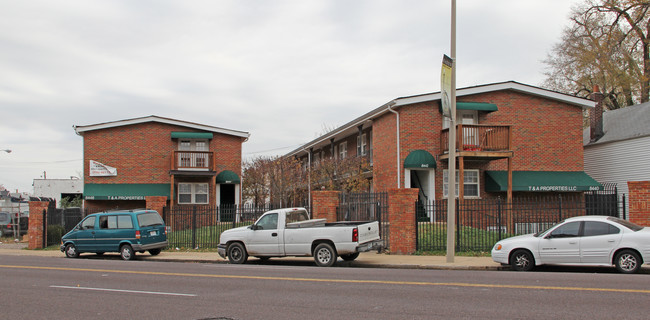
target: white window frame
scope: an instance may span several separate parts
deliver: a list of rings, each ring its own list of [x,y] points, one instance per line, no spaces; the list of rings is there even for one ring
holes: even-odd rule
[[[360,150],[359,156],[363,156],[367,154],[367,138],[366,133],[364,133],[360,136],[357,136],[357,146],[361,148],[357,149]]]
[[[346,158],[347,156],[347,141],[344,141],[339,144],[339,160],[342,160]]]
[[[478,169],[464,169],[465,178],[467,178],[467,173],[470,172],[475,173],[476,181],[468,183],[469,182],[464,182],[464,185],[476,185],[476,195],[472,195],[464,194],[464,198],[480,198],[480,173]],[[448,178],[448,169],[443,169],[443,198],[448,198],[448,186],[449,185]],[[455,195],[458,199],[459,191],[459,170],[456,170],[456,181],[455,190],[456,194]]]
[[[456,121],[458,125],[458,123],[467,124],[479,124],[478,117],[478,110],[457,110],[456,115]],[[443,129],[448,129],[450,124],[450,119],[446,117],[443,117],[443,121],[442,126]]]
[[[177,194],[177,200],[178,204],[209,204],[209,187],[208,183],[178,183]],[[185,195],[190,194],[190,202],[181,201],[181,194]],[[184,186],[190,186],[190,193],[180,193]],[[205,195],[205,202],[201,202],[197,201],[197,195]],[[205,192],[201,191],[202,187],[205,189]]]

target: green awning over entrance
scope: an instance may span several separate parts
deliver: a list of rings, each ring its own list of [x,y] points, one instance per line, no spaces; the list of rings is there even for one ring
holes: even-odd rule
[[[572,192],[595,191],[603,189],[602,185],[588,175],[584,172],[552,171],[514,171],[512,177],[512,191],[541,192]],[[487,192],[503,192],[507,191],[507,171],[485,171],[485,188]]]
[[[228,170],[225,170],[221,172],[216,176],[216,183],[221,184],[227,183],[232,184],[238,184],[240,183],[240,179],[238,175],[232,171]]]
[[[474,110],[488,112],[498,111],[498,108],[496,104],[489,103],[475,102],[457,102],[456,105],[456,109],[459,110]],[[440,112],[442,112],[442,108],[441,105],[439,106]]]
[[[174,139],[212,139],[213,137],[213,133],[205,132],[172,132],[171,134],[171,138]]]
[[[409,153],[404,162],[404,168],[431,168],[435,169],[437,167],[435,159],[430,153],[424,150],[416,150]]]
[[[145,196],[170,196],[170,184],[84,184],[84,200],[146,200]]]

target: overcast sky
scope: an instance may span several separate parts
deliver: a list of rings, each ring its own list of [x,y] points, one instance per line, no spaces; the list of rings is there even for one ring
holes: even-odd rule
[[[0,184],[12,191],[33,192],[33,179],[68,178],[82,175],[82,138],[74,133],[73,125],[85,125],[155,115],[251,133],[249,141],[243,144],[244,157],[284,154],[320,135],[324,128],[339,126],[397,97],[440,91],[440,67],[443,54],[450,54],[450,23],[451,0],[283,1],[141,1],[0,0],[0,149],[11,149],[12,153],[0,152]],[[461,87],[512,80],[532,85],[540,85],[544,78],[542,61],[559,40],[571,8],[579,0],[457,0],[457,86]]]

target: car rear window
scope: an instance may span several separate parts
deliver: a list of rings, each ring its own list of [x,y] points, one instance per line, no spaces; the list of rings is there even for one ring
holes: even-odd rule
[[[607,219],[611,221],[615,222],[624,226],[635,232],[645,228],[640,226],[626,220],[621,219],[614,217],[608,217]]]
[[[138,225],[141,227],[153,226],[158,225],[162,225],[164,224],[162,219],[158,213],[153,212],[151,213],[146,213],[138,214],[137,217],[138,221]]]

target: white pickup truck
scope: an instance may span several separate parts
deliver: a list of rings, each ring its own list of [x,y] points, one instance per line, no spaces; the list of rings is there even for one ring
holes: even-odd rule
[[[286,208],[269,211],[263,214],[253,225],[226,230],[221,234],[218,252],[221,257],[226,258],[233,264],[241,264],[246,262],[249,255],[262,259],[267,259],[271,257],[298,256],[313,256],[315,261],[318,266],[328,267],[334,265],[338,256],[347,261],[351,261],[357,258],[360,252],[375,250],[381,250],[382,244],[379,234],[379,225],[378,221],[366,222],[339,222],[327,223],[325,219],[310,219],[307,210],[303,208]]]

